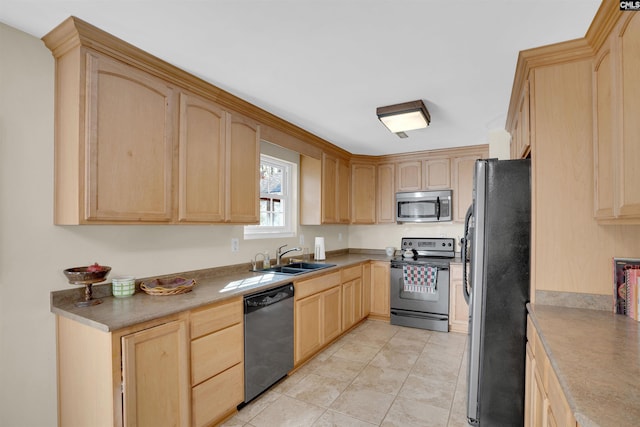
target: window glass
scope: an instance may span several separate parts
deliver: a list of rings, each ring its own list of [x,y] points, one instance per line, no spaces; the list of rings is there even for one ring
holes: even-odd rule
[[[295,202],[293,187],[293,182],[296,164],[262,154],[260,168],[260,225],[254,226],[245,226],[245,238],[276,237],[291,236],[295,235],[295,211],[293,207]]]

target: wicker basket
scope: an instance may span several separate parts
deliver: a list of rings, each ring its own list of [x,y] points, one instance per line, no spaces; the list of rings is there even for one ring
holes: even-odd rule
[[[175,295],[190,292],[196,284],[195,279],[187,279],[180,277],[165,279],[155,279],[149,282],[142,282],[139,287],[146,293],[150,295]]]

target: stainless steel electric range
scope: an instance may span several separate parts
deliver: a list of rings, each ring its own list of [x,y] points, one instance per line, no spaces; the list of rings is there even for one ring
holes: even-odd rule
[[[448,332],[449,301],[449,269],[450,261],[455,255],[455,240],[451,238],[402,238],[401,247],[401,255],[391,259],[390,282],[390,292],[391,324],[439,331]]]

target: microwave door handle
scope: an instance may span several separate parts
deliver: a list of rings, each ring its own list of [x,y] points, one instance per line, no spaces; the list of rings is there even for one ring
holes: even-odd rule
[[[439,195],[436,200],[436,212],[437,220],[441,219],[440,218],[440,200]]]

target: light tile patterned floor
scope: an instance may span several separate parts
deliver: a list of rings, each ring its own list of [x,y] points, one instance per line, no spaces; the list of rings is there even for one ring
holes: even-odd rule
[[[367,320],[319,354],[304,366],[245,407],[235,416],[222,425],[226,427],[305,427],[309,426],[364,427],[378,426],[389,427],[466,427],[466,334],[445,333],[395,326],[382,321]]]

